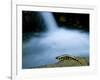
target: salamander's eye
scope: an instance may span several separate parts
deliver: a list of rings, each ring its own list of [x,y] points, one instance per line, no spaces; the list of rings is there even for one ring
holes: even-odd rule
[[[58,57],[55,58],[58,59]]]

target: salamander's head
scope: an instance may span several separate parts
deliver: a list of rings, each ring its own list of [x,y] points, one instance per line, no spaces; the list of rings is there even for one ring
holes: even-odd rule
[[[57,60],[61,60],[63,58],[68,57],[72,57],[70,55],[66,54],[62,55],[56,57]]]
[[[56,59],[58,60],[60,56],[57,56]]]
[[[65,57],[67,56],[65,55],[61,55],[56,57],[57,60],[61,60]]]
[[[59,59],[65,56],[63,55],[59,55],[61,56],[57,56],[56,59]]]

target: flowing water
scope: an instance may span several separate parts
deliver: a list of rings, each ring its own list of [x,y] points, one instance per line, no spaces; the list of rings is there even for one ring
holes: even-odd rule
[[[67,54],[75,56],[89,56],[89,34],[85,32],[83,32],[83,33],[78,30],[72,30],[61,28],[59,28],[52,14],[53,13],[45,12],[41,12],[40,14],[44,21],[47,28],[47,32],[41,33],[39,37],[37,37],[33,36],[30,40],[25,43],[23,43],[23,51],[22,64],[23,68],[35,67],[43,65],[52,64],[57,62],[55,58],[56,57],[60,55]]]

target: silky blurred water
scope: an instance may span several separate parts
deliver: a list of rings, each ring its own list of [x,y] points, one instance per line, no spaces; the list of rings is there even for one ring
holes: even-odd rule
[[[23,53],[22,60],[22,67],[25,68],[35,67],[43,65],[52,64],[57,62],[58,61],[54,58],[60,55],[67,54],[74,56],[89,56],[89,34],[85,32],[82,32],[78,30],[71,30],[57,27],[57,24],[53,17],[51,13],[45,12],[43,13],[41,13],[41,14],[43,18],[46,23],[45,25],[47,26],[48,30],[47,32],[42,33],[38,33],[39,35],[39,37],[31,36],[30,40],[26,41],[28,42],[23,43],[22,52]]]

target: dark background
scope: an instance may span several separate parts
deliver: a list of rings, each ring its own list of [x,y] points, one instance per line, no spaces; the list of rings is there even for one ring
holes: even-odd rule
[[[63,27],[71,29],[78,29],[84,31],[89,32],[89,14],[84,14],[70,13],[53,13],[54,16],[59,26],[59,27]],[[39,12],[29,11],[22,11],[22,25],[23,29],[22,29],[24,34],[24,32],[38,32],[45,31],[46,30],[46,26],[45,26],[43,21],[40,15],[39,16]]]
[[[23,32],[22,37],[23,41],[27,40],[31,38],[31,36],[40,36],[38,35],[40,32],[44,32],[47,31],[47,26],[46,28],[45,23],[40,15],[41,12],[33,11],[22,11],[22,34]],[[67,29],[67,28],[70,29],[76,29],[82,31],[80,32],[85,32],[89,33],[89,14],[85,14],[73,13],[59,13],[61,12],[57,13],[59,12],[55,13],[57,12],[52,12],[56,21],[58,25],[58,27],[63,27]]]

